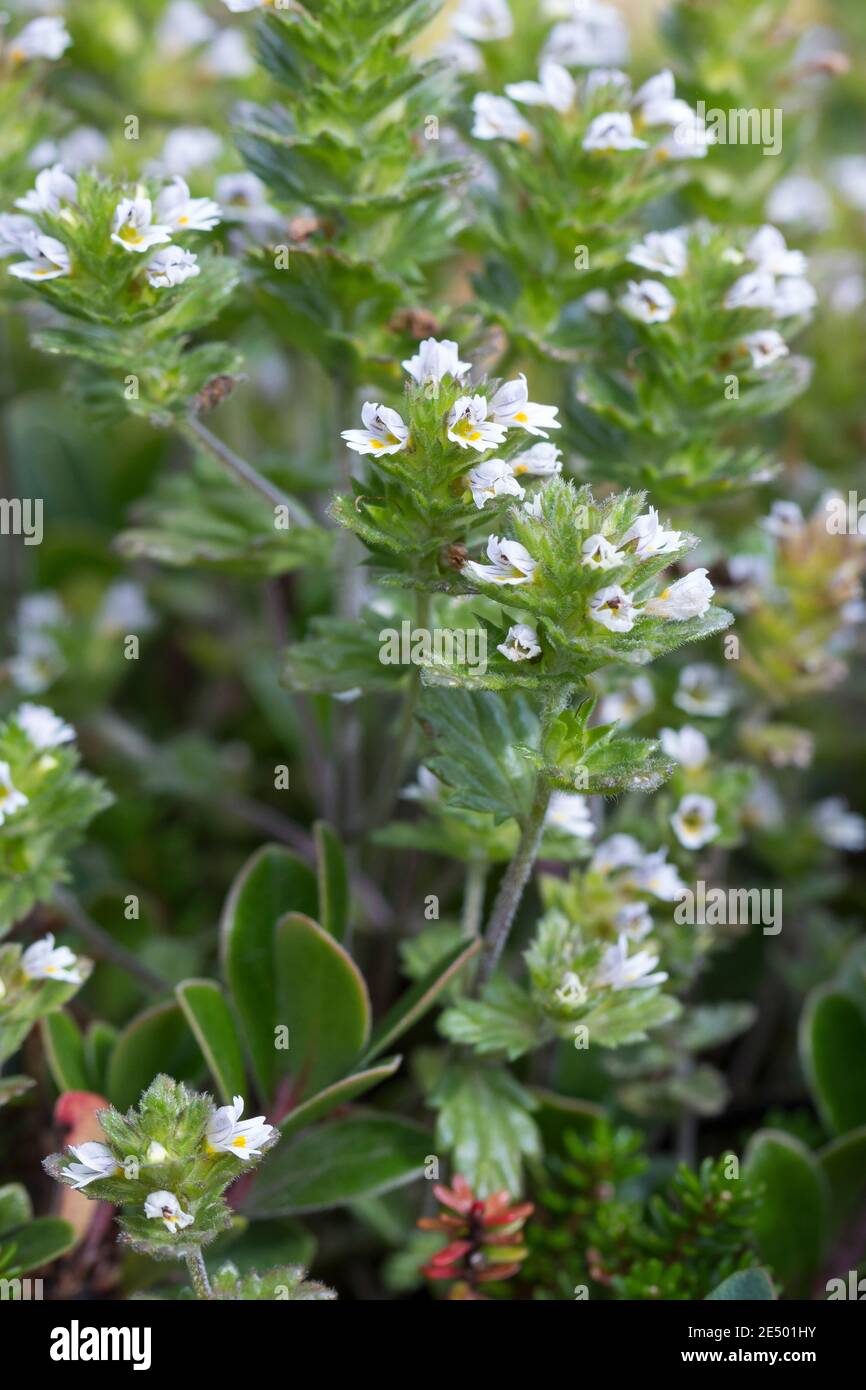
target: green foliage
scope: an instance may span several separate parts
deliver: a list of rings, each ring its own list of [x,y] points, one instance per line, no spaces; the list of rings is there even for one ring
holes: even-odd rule
[[[0,1280],[7,1281],[19,1278],[32,1270],[41,1269],[67,1252],[75,1242],[75,1231],[68,1221],[52,1217],[34,1217],[31,1201],[26,1189],[18,1183],[9,1183],[0,1188]],[[16,1294],[4,1281],[0,1297],[14,1299]]]
[[[448,1064],[429,1098],[437,1112],[436,1143],[451,1154],[453,1170],[465,1177],[475,1192],[483,1198],[503,1188],[514,1197],[523,1189],[523,1162],[540,1157],[541,1150],[540,1135],[531,1112],[537,1107],[533,1097],[506,1069],[462,1061]]]

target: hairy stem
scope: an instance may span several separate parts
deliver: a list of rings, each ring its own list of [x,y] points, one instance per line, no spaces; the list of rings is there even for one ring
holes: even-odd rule
[[[190,414],[180,426],[180,431],[193,447],[203,449],[215,459],[238,481],[261,497],[271,505],[285,507],[292,520],[303,526],[309,526],[310,520],[303,508],[263,475],[251,464],[234,451],[207,428],[196,415]]]
[[[214,1296],[200,1248],[196,1247],[186,1254],[185,1258],[194,1291],[197,1299],[206,1300],[211,1300]]]
[[[541,839],[545,817],[551,794],[551,787],[546,778],[538,775],[532,806],[523,828],[517,851],[508,868],[498,891],[485,932],[475,991],[480,991],[490,978],[497,965],[506,943],[526,885],[530,877]]]

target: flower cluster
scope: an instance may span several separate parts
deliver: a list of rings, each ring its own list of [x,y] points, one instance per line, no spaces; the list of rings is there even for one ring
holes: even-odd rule
[[[35,1022],[40,1018],[61,1008],[76,992],[89,976],[92,966],[90,960],[75,954],[67,945],[57,945],[51,933],[23,948],[18,942],[0,945],[0,1063],[17,1050]]]
[[[14,65],[41,60],[53,62],[60,60],[72,42],[62,17],[55,15],[45,15],[31,20],[15,35],[0,45],[0,60]]]
[[[484,1296],[477,1290],[479,1285],[512,1277],[518,1271],[527,1252],[520,1239],[520,1232],[534,1209],[532,1203],[513,1204],[507,1190],[499,1191],[483,1199],[476,1197],[469,1183],[460,1175],[455,1175],[451,1187],[438,1183],[432,1191],[444,1210],[436,1217],[419,1219],[418,1225],[421,1230],[439,1232],[447,1237],[447,1243],[431,1257],[422,1272],[433,1281],[456,1281],[449,1295],[451,1299],[474,1300]]]

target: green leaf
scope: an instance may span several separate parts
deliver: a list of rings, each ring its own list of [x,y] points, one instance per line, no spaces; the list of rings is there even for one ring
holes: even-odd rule
[[[343,941],[349,928],[350,905],[349,884],[344,851],[339,838],[331,827],[324,821],[317,821],[313,828],[315,845],[318,882],[318,915],[323,926],[337,941]]]
[[[433,739],[433,752],[424,762],[445,784],[443,803],[471,810],[491,813],[497,821],[526,818],[531,806],[535,772],[529,760],[516,751],[519,745],[537,746],[538,722],[526,700],[519,696],[507,697],[497,693],[427,688],[422,696],[419,718]]]
[[[32,1203],[26,1190],[21,1183],[10,1183],[0,1187],[0,1237],[5,1236],[9,1230],[17,1226],[23,1225],[31,1219],[33,1214]]]
[[[481,1055],[504,1054],[511,1062],[536,1046],[540,1039],[540,1020],[531,998],[519,985],[504,976],[499,976],[489,982],[481,999],[462,998],[444,1013],[439,1022],[440,1032],[453,1042],[471,1047]]]
[[[291,645],[286,654],[286,663],[281,679],[288,689],[326,693],[338,693],[358,687],[365,692],[394,692],[405,679],[405,670],[397,665],[383,664],[379,658],[379,633],[382,629],[382,616],[367,612],[352,621],[330,616],[322,616],[311,619],[308,634],[303,641]]]
[[[142,1012],[121,1032],[109,1063],[107,1078],[107,1097],[121,1112],[137,1103],[142,1093],[161,1072],[169,1073],[178,1081],[198,1082],[204,1070],[203,1058],[179,1005],[173,1001],[164,1001]]]
[[[329,1114],[394,1075],[403,1060],[399,1055],[384,1060],[376,1065],[354,1073],[325,1088],[292,1110],[278,1125],[283,1136],[295,1133]]]
[[[841,1231],[849,1221],[860,1213],[866,1204],[866,1125],[833,1141],[818,1153],[818,1161],[830,1187],[831,1215],[834,1227]]]
[[[38,1217],[21,1226],[4,1233],[3,1244],[14,1246],[13,1267],[22,1273],[40,1268],[61,1256],[71,1249],[75,1242],[75,1231],[70,1223],[59,1218],[49,1217]]]
[[[812,994],[807,1001],[801,1020],[800,1045],[803,1067],[823,1120],[832,1132],[838,1134],[866,1124],[866,1017],[852,997],[824,986]]]
[[[728,1277],[710,1293],[705,1301],[771,1301],[776,1297],[771,1280],[766,1270],[756,1268],[739,1271]]]
[[[90,1088],[100,1094],[104,1094],[107,1086],[107,1075],[110,1059],[117,1041],[118,1032],[115,1027],[96,1019],[88,1028],[84,1041],[84,1053],[88,1076],[90,1080]]]
[[[376,1027],[364,1056],[364,1062],[370,1061],[392,1045],[394,1041],[410,1029],[432,1006],[436,1000],[463,968],[480,950],[480,940],[467,941],[462,938],[458,945],[446,951],[431,969],[407,991],[403,994]]]
[[[34,1087],[36,1083],[32,1078],[24,1075],[8,1075],[0,1077],[0,1108],[21,1096]]]
[[[439,1111],[435,1142],[451,1153],[453,1171],[464,1176],[479,1196],[487,1196],[503,1188],[514,1198],[521,1192],[523,1159],[540,1157],[541,1146],[538,1130],[530,1112],[536,1107],[535,1098],[503,1069],[482,1068],[459,1063],[448,1067],[431,1097],[431,1104]]]
[[[829,1197],[826,1178],[814,1156],[800,1141],[780,1131],[762,1130],[753,1136],[745,1155],[744,1168],[751,1182],[764,1188],[757,1209],[754,1229],[759,1251],[789,1297],[805,1297],[822,1256],[827,1228]]]
[[[277,924],[275,943],[275,977],[277,996],[277,1022],[289,1028],[288,1069],[293,1079],[293,1097],[305,1099],[344,1075],[358,1059],[370,1034],[370,1005],[365,981],[348,953],[312,919],[299,913],[290,913]]]
[[[315,873],[297,857],[280,846],[266,845],[249,859],[234,882],[226,902],[220,928],[223,971],[232,996],[246,1046],[263,1096],[273,1096],[280,1072],[280,1058],[275,1049],[275,1028],[278,1022],[274,946],[276,923],[290,911],[315,914],[319,902]]]
[[[198,979],[185,981],[178,985],[175,992],[180,1006],[194,1035],[224,1102],[230,1103],[235,1095],[244,1095],[247,1089],[243,1056],[234,1020],[222,990],[218,984],[210,980]]]
[[[41,1019],[41,1031],[49,1068],[55,1083],[61,1091],[79,1090],[84,1091],[93,1089],[85,1057],[84,1041],[75,1020],[66,1011],[58,1011]]]
[[[363,1197],[383,1193],[421,1177],[431,1144],[430,1134],[415,1123],[366,1110],[316,1128],[289,1145],[280,1144],[265,1158],[255,1185],[248,1214],[255,1218],[323,1210]]]

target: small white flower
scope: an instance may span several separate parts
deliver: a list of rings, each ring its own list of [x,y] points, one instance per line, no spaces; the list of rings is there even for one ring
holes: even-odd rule
[[[776,295],[776,284],[773,276],[763,271],[755,271],[747,273],[736,280],[726,293],[723,300],[723,307],[732,310],[741,308],[750,309],[756,308],[773,309]]]
[[[866,155],[854,155],[841,156],[831,162],[831,173],[834,184],[844,201],[860,212],[866,212]]]
[[[591,839],[594,833],[594,824],[589,808],[587,797],[581,794],[562,791],[553,791],[545,818],[545,825],[575,837],[585,839]]]
[[[670,902],[678,900],[686,891],[686,886],[683,882],[675,865],[667,863],[667,851],[662,848],[657,851],[646,855],[630,871],[629,880],[634,888],[651,894],[660,900]]]
[[[459,397],[452,407],[447,418],[447,438],[462,448],[471,448],[483,452],[502,443],[506,434],[506,426],[487,418],[490,409],[487,399],[481,394]]]
[[[168,245],[159,250],[147,266],[146,271],[148,282],[154,288],[171,288],[199,275],[200,268],[195,254],[174,245]]]
[[[526,81],[506,85],[505,91],[510,98],[522,104],[533,106],[549,107],[561,113],[565,113],[573,106],[577,89],[576,84],[567,69],[557,63],[547,60],[541,62],[538,82]]]
[[[257,176],[249,171],[241,171],[222,175],[217,179],[215,187],[216,197],[227,219],[235,221],[246,222],[279,220],[279,215],[268,203],[266,186]]]
[[[476,138],[484,140],[501,139],[524,145],[530,144],[534,137],[533,128],[528,124],[514,105],[508,98],[482,92],[476,94],[473,100],[474,121],[471,134]]]
[[[513,32],[513,21],[507,0],[463,0],[452,19],[453,29],[464,38],[476,41],[488,41],[509,38]]]
[[[265,8],[272,0],[222,0],[231,13],[246,13],[258,8]]]
[[[688,115],[684,114],[682,118],[671,132],[658,146],[656,152],[658,156],[675,160],[696,159],[706,158],[709,146],[716,143],[717,135],[707,129],[705,122],[687,107]]]
[[[609,88],[623,98],[628,99],[631,93],[631,83],[627,74],[618,68],[596,67],[587,73],[583,86],[584,98],[588,99],[598,91]]]
[[[24,281],[36,282],[56,279],[68,275],[71,268],[71,260],[67,248],[58,240],[49,236],[38,236],[35,242],[36,257],[16,263],[9,267],[10,274]]]
[[[143,253],[157,245],[169,242],[171,237],[171,228],[153,222],[153,206],[150,199],[142,196],[131,198],[125,198],[117,205],[112,221],[111,240],[128,252]]]
[[[55,947],[55,937],[50,933],[43,938],[33,943],[21,956],[21,968],[27,978],[35,980],[45,979],[77,984],[82,983],[82,977],[77,967],[79,958],[66,946]],[[0,777],[4,765],[0,764]]]
[[[22,197],[15,200],[15,206],[25,212],[56,215],[60,212],[62,203],[75,204],[77,199],[77,184],[59,162],[39,172],[36,177],[34,188]]]
[[[181,174],[185,177],[196,169],[213,163],[221,153],[223,142],[214,132],[204,127],[180,127],[171,132],[166,139],[159,162],[160,170],[169,175]]]
[[[125,635],[129,633],[140,633],[152,627],[155,621],[154,615],[139,585],[129,580],[120,580],[110,585],[105,594],[96,621],[97,630],[103,635]]]
[[[828,227],[832,219],[832,202],[825,187],[818,180],[806,175],[789,175],[778,182],[769,194],[766,206],[767,215],[774,221],[795,225],[812,232],[820,232]]]
[[[817,293],[809,281],[800,277],[784,277],[777,281],[771,307],[776,318],[780,320],[809,313],[817,303]]]
[[[583,139],[582,146],[584,150],[608,153],[628,151],[647,148],[647,142],[636,137],[633,130],[632,118],[628,113],[618,112],[605,112],[595,117],[591,122]]]
[[[631,868],[641,864],[644,858],[644,852],[640,844],[633,836],[618,832],[599,845],[594,854],[590,864],[591,870],[602,873],[608,873],[624,867]]]
[[[561,452],[555,445],[549,442],[540,441],[514,459],[512,464],[515,474],[539,477],[548,477],[556,475],[562,472]]]
[[[618,585],[610,585],[596,592],[589,600],[589,617],[614,632],[625,633],[630,631],[641,611],[634,606],[633,595],[627,593]]]
[[[642,902],[627,903],[617,911],[614,917],[614,925],[617,930],[618,935],[623,935],[629,940],[637,943],[645,939],[652,932],[654,924],[648,906]]]
[[[174,231],[209,231],[218,225],[222,216],[220,206],[211,199],[205,197],[193,198],[186,182],[179,174],[157,197],[154,210],[158,221]]]
[[[491,563],[487,566],[478,562],[468,561],[463,565],[463,573],[468,574],[482,581],[502,585],[516,585],[528,582],[533,578],[537,563],[522,544],[516,541],[502,540],[495,536],[489,536],[487,544],[487,556]]]
[[[160,54],[168,58],[175,58],[210,39],[216,30],[216,24],[195,0],[170,0],[156,33]]]
[[[12,781],[10,764],[6,762],[0,762],[0,826],[4,823],[7,818],[28,804],[28,797],[16,789]]]
[[[63,18],[58,16],[43,16],[30,21],[10,43],[9,52],[13,61],[24,61],[38,59],[53,61],[59,60],[72,42]]]
[[[235,1095],[232,1104],[217,1108],[212,1115],[207,1128],[207,1144],[213,1152],[234,1153],[240,1160],[260,1156],[263,1147],[275,1134],[274,1128],[266,1123],[264,1115],[241,1121],[245,1101],[241,1096]]]
[[[418,351],[410,358],[403,361],[402,365],[407,372],[418,384],[423,385],[429,382],[438,383],[448,374],[456,381],[462,379],[471,368],[471,364],[460,361],[458,344],[451,340],[440,340],[430,337],[419,344]]]
[[[625,558],[618,548],[601,534],[597,533],[587,538],[582,544],[582,563],[590,568],[604,570],[614,568],[623,563]]]
[[[664,528],[660,523],[657,510],[650,505],[647,513],[638,517],[628,530],[620,543],[623,548],[630,546],[633,554],[642,559],[658,555],[674,553],[682,545],[682,533]]]
[[[808,268],[808,260],[802,252],[788,250],[784,236],[779,229],[769,224],[765,224],[752,236],[745,248],[745,256],[756,265],[758,270],[775,276],[803,276]]]
[[[684,725],[680,731],[664,727],[660,732],[660,740],[663,751],[681,765],[690,770],[694,770],[704,766],[709,756],[709,744],[704,734],[690,725]]]
[[[673,703],[689,714],[713,717],[724,716],[730,709],[733,702],[731,689],[717,668],[709,663],[695,663],[683,668],[680,676],[678,689],[673,698]]]
[[[459,74],[468,75],[479,73],[484,69],[484,58],[478,46],[456,34],[452,34],[448,39],[438,45],[435,51],[436,57]]]
[[[25,702],[11,716],[25,734],[34,748],[40,751],[72,741],[75,737],[75,730],[47,707]]]
[[[617,722],[626,725],[633,723],[653,707],[655,701],[652,683],[646,676],[638,676],[623,686],[604,695],[598,705],[598,722],[604,724]]]
[[[616,944],[606,949],[596,973],[595,980],[597,984],[609,986],[616,991],[628,988],[652,987],[664,983],[668,978],[667,972],[656,972],[655,968],[659,962],[659,957],[648,950],[639,951],[633,956],[628,956],[629,940],[624,933],[618,939]]]
[[[73,170],[87,169],[97,165],[107,158],[110,153],[110,144],[104,135],[96,128],[89,126],[81,126],[74,129],[59,142],[58,151],[61,162],[66,169]]]
[[[32,259],[38,256],[37,244],[41,233],[37,225],[27,216],[15,214],[0,214],[0,257],[4,258],[17,253],[21,253]]]
[[[174,1233],[192,1224],[194,1220],[193,1214],[182,1211],[178,1198],[171,1192],[164,1190],[158,1190],[148,1195],[144,1204],[145,1216],[149,1219],[161,1219],[168,1232]]]
[[[768,534],[781,539],[791,538],[801,533],[805,526],[802,510],[797,503],[787,500],[777,500],[772,503],[769,515],[761,521],[761,526]]]
[[[519,426],[531,434],[546,437],[546,430],[562,428],[556,418],[558,407],[539,404],[528,400],[528,389],[525,374],[520,373],[517,379],[502,384],[489,402],[489,410],[496,424],[509,428]]]
[[[675,277],[683,274],[687,264],[687,252],[685,238],[681,232],[674,230],[660,233],[652,232],[648,233],[641,242],[631,248],[626,259],[644,269],[670,277]]]
[[[646,612],[654,616],[677,621],[703,616],[710,606],[710,602],[715,591],[709,580],[706,569],[695,569],[671,584],[659,595],[646,603]]]
[[[588,998],[588,992],[575,972],[569,970],[563,975],[561,985],[554,991],[556,1002],[568,1007],[575,1006],[582,1006]]]
[[[149,1145],[145,1155],[147,1163],[153,1165],[160,1165],[166,1162],[168,1158],[168,1152],[162,1144],[154,1140]]]
[[[546,13],[553,18],[560,18],[565,22],[554,24],[545,46],[544,55],[569,66],[592,67],[620,67],[628,58],[629,38],[628,29],[622,16],[613,6],[592,0],[546,0],[544,7]]]
[[[645,280],[640,282],[628,281],[627,291],[620,299],[621,309],[633,320],[647,324],[664,323],[671,318],[676,308],[676,300],[663,283],[651,280]]]
[[[408,428],[397,411],[377,403],[365,402],[362,408],[363,429],[342,431],[341,435],[350,449],[361,454],[394,454],[405,448],[409,437]]]
[[[785,338],[775,329],[762,329],[744,336],[742,340],[742,347],[749,353],[753,367],[757,370],[764,370],[790,354]]]
[[[498,645],[496,650],[513,663],[532,659],[540,655],[541,650],[536,629],[530,625],[525,623],[511,625],[506,635],[504,642]]]
[[[239,29],[228,28],[220,31],[209,46],[201,61],[202,68],[211,76],[232,79],[242,79],[248,77],[255,71],[256,65],[245,36]]]
[[[834,849],[852,852],[860,851],[866,848],[866,820],[858,814],[851,811],[846,800],[841,797],[831,797],[820,802],[813,808],[812,821],[821,840]]]
[[[537,490],[528,500],[524,500],[522,505],[525,515],[529,516],[537,520],[544,520],[543,499],[543,491]]]
[[[99,1141],[88,1141],[76,1146],[70,1146],[70,1151],[78,1161],[67,1165],[63,1171],[65,1176],[71,1180],[71,1186],[80,1191],[94,1181],[123,1175],[123,1168],[107,1145]]]
[[[500,459],[493,458],[480,463],[469,473],[467,479],[476,508],[483,509],[486,502],[502,495],[511,495],[523,499],[524,489],[516,480],[510,463]]]
[[[648,126],[674,126],[688,120],[695,114],[686,102],[675,95],[675,81],[672,72],[667,68],[647,80],[635,93],[632,105],[638,109],[641,122]]]
[[[720,827],[715,819],[717,807],[713,798],[698,794],[688,794],[682,798],[676,810],[670,818],[671,825],[680,843],[687,849],[700,849],[717,837],[720,832]]]

